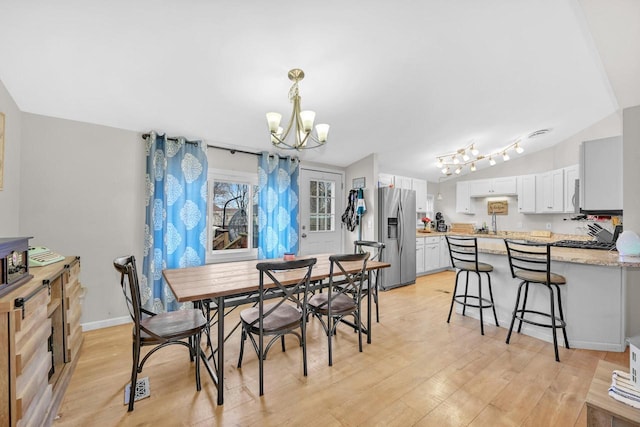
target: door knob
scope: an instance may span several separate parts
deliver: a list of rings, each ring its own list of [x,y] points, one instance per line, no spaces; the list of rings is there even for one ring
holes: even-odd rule
[[[308,237],[307,236],[307,234],[306,233],[302,233],[301,237],[304,238]]]

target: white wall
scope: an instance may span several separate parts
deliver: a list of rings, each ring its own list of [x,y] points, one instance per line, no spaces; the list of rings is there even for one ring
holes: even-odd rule
[[[435,200],[435,211],[441,211],[447,224],[455,222],[474,223],[480,227],[484,221],[490,226],[492,218],[486,212],[486,198],[475,199],[476,215],[459,214],[455,212],[455,194],[456,182],[504,176],[513,176],[538,173],[561,168],[579,163],[579,148],[582,141],[614,136],[622,134],[622,119],[620,114],[614,114],[562,142],[552,147],[532,153],[525,152],[521,157],[512,156],[512,160],[455,178],[440,182],[440,190],[444,200]],[[547,223],[551,223],[551,231],[556,233],[577,234],[587,234],[581,223],[568,220],[575,214],[521,214],[517,212],[517,197],[508,197],[509,215],[497,217],[498,229],[516,231],[522,226],[522,230],[545,230]],[[525,149],[536,143],[534,139],[524,145]]]
[[[81,323],[94,322],[128,315],[119,285],[119,278],[112,264],[114,257],[131,254],[135,255],[141,269],[142,265],[143,228],[145,219],[144,182],[145,165],[144,144],[139,133],[102,126],[23,113],[21,181],[22,185],[20,234],[34,236],[31,243],[46,246],[64,255],[77,255],[81,257],[81,281],[86,290]]]
[[[365,177],[365,183],[364,198],[366,207],[366,211],[362,218],[361,233],[361,240],[376,240],[377,230],[377,204],[377,154],[372,154],[350,165],[346,168],[345,189],[345,200],[352,187],[353,178]],[[348,253],[353,250],[353,242],[358,239],[358,230],[351,232],[345,229],[345,249]]]
[[[19,214],[19,210],[21,191],[20,172],[21,154],[21,142],[22,114],[11,96],[0,80],[0,112],[5,113],[4,159],[3,188],[0,192],[0,237],[18,237],[20,233],[19,228],[20,219]]]

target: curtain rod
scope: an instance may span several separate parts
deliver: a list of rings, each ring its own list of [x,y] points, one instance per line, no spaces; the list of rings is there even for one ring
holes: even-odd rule
[[[257,152],[253,152],[232,148],[224,147],[208,144],[207,143],[207,148],[212,148],[224,150],[228,151],[232,154],[239,153],[247,154],[257,156],[259,156],[263,153]],[[271,154],[270,152],[269,156],[276,156],[281,159],[286,158],[291,156],[281,156],[278,154]],[[167,137],[166,140],[177,142],[179,138],[173,137]],[[150,136],[149,132],[144,134],[142,134],[142,138],[146,140]],[[196,142],[189,141],[185,139],[185,142],[192,144],[196,144]],[[295,157],[291,157],[292,160],[299,160],[296,155]]]

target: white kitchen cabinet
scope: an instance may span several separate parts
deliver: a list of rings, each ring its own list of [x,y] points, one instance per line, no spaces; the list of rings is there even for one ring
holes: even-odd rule
[[[440,268],[440,238],[436,236],[435,240],[428,243],[426,242],[431,238],[426,238],[424,247],[425,271],[429,272],[437,270]]]
[[[536,213],[536,177],[535,173],[530,175],[523,175],[517,177],[518,212],[523,214],[528,213]]]
[[[397,176],[396,174],[395,179],[395,187],[401,189],[412,190],[413,184],[413,179],[409,177]]]
[[[564,172],[562,168],[536,175],[536,213],[560,213],[564,211]]]
[[[390,174],[380,173],[379,172],[378,179],[378,186],[379,188],[386,187],[393,187],[394,185],[394,176]]]
[[[602,211],[623,210],[622,180],[623,150],[622,136],[617,136],[603,139],[582,142],[580,149],[580,200],[581,208],[586,211]]]
[[[424,248],[425,250],[424,238],[420,238],[416,237],[416,274],[420,275],[425,272],[425,263]]]
[[[477,180],[469,181],[469,193],[470,197],[500,196],[507,195],[513,195],[517,194],[517,182],[516,177],[501,177],[491,179]]]
[[[470,196],[470,181],[464,181],[456,183],[456,212],[459,213],[470,214],[474,214],[472,200]]]
[[[412,179],[412,189],[416,191],[416,211],[425,213],[428,211],[427,200],[427,181],[418,179]]]
[[[571,213],[577,212],[577,208],[576,203],[578,200],[578,194],[576,194],[576,180],[579,180],[579,165],[572,165],[574,166],[564,167],[564,212]]]

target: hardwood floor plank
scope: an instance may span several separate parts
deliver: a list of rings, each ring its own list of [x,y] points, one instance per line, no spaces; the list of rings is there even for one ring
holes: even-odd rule
[[[509,345],[505,343],[506,329],[485,324],[485,336],[480,335],[479,320],[455,313],[450,324],[446,322],[453,285],[454,273],[445,272],[418,278],[417,284],[380,293],[381,320],[373,325],[373,342],[358,353],[357,336],[347,325],[340,325],[334,341],[334,366],[328,367],[327,339],[317,319],[311,319],[308,328],[308,377],[302,374],[301,350],[295,338],[287,336],[285,353],[275,344],[265,362],[265,396],[258,396],[258,361],[250,345],[246,346],[242,369],[236,368],[239,346],[239,333],[233,334],[225,346],[225,405],[216,405],[216,389],[203,368],[201,392],[195,390],[194,369],[183,347],[164,348],[150,358],[139,377],[150,377],[151,397],[136,402],[133,413],[128,413],[124,404],[124,388],[129,380],[131,365],[131,325],[125,325],[86,332],[77,367],[63,401],[55,426],[144,426],[148,425],[217,426],[273,425],[338,426],[380,425],[391,426],[540,426],[555,425],[582,427],[586,425],[585,397],[598,360],[603,359],[628,366],[629,354],[560,348],[561,363],[554,362],[552,345],[525,335],[514,334]],[[237,311],[229,316],[226,323],[229,331],[239,316]]]

